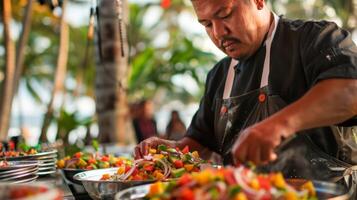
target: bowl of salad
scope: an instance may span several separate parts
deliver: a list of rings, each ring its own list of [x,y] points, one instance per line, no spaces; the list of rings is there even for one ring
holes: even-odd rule
[[[150,183],[161,180],[162,181],[169,181],[177,179],[187,173],[200,172],[202,166],[208,167],[208,162],[200,158],[198,152],[190,152],[188,148],[180,149],[168,147],[164,145],[160,145],[154,149],[149,149],[149,154],[140,159],[135,160],[129,164],[125,164],[119,167],[115,168],[96,170],[76,174],[73,178],[78,181],[81,181],[86,190],[93,199],[102,199],[109,198],[113,199],[115,194],[123,189],[139,185]]]
[[[284,178],[281,173],[277,172],[266,174],[259,174],[248,168],[242,167],[235,168],[231,167],[227,167],[218,169],[211,168],[197,173],[190,174],[186,174],[175,181],[167,182],[160,182],[129,188],[118,193],[115,197],[116,200],[127,200],[131,199],[144,200],[173,200],[177,199],[194,200],[210,200],[214,199],[227,200],[246,200],[250,199],[259,200],[311,200],[335,198],[342,199],[348,199],[347,191],[340,186],[332,183],[317,181],[312,181],[304,180],[302,184],[298,187],[294,187],[288,183],[289,181]]]
[[[81,184],[81,182],[74,179],[73,180],[73,176],[78,173],[87,171],[91,170],[111,168],[114,167],[119,167],[123,165],[127,165],[131,163],[131,159],[124,157],[116,157],[112,154],[106,155],[102,155],[98,153],[78,152],[73,155],[66,157],[57,161],[57,168],[60,169],[66,181],[68,181],[71,183]]]

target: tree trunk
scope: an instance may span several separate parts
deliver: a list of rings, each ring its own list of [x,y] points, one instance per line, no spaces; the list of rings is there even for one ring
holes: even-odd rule
[[[14,87],[13,89],[11,103],[15,97],[18,90],[19,90],[19,86],[22,73],[24,69],[25,52],[25,48],[27,44],[29,38],[29,34],[31,29],[31,25],[33,4],[34,0],[28,0],[27,3],[25,10],[25,14],[23,17],[22,27],[22,31],[20,37],[16,50],[16,66],[14,74]],[[23,117],[21,111],[21,107],[20,105],[19,121],[20,129],[22,133],[23,127]],[[21,102],[18,103],[21,104]]]
[[[16,55],[16,64],[14,82],[14,87],[13,96],[15,95],[18,89],[20,80],[24,67],[25,52],[25,48],[29,38],[29,32],[30,34],[32,16],[33,0],[28,0],[25,10],[25,14],[23,18],[22,27],[22,33],[21,33],[17,48]]]
[[[111,0],[102,0],[99,6],[99,27],[100,37],[98,37],[98,42],[103,49],[99,49],[101,57],[96,67],[96,109],[99,127],[99,141],[105,143],[112,142],[121,143],[125,143],[126,139],[127,115],[128,111],[126,91],[127,85],[128,57],[128,48],[126,38],[126,23],[128,19],[128,5],[126,0],[119,0],[115,1]],[[118,12],[121,11],[122,24],[118,18]],[[122,1],[122,7],[117,3]]]
[[[1,1],[2,7],[2,13],[4,32],[5,54],[5,77],[4,81],[2,85],[1,95],[0,110],[0,140],[6,139],[9,127],[10,120],[11,114],[12,94],[14,86],[14,82],[15,62],[15,46],[13,41],[11,37],[10,29],[11,15],[11,1],[7,0]]]
[[[69,33],[69,28],[64,18],[66,9],[67,0],[63,0],[62,9],[62,15],[60,21],[60,36],[59,53],[57,59],[57,64],[56,71],[54,75],[54,84],[50,100],[47,106],[47,111],[44,117],[41,132],[40,139],[43,143],[47,141],[47,131],[50,125],[51,121],[53,117],[54,107],[54,102],[56,98],[60,95],[64,87],[65,75],[66,75],[68,55]]]

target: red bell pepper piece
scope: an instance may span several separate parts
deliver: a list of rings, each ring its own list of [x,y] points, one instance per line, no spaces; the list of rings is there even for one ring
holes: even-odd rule
[[[226,181],[229,185],[232,185],[237,184],[236,179],[235,181],[234,175],[232,171],[228,171],[224,170],[223,173],[224,173],[224,177]]]
[[[101,159],[101,161],[106,162],[110,161],[109,160],[109,157],[105,156],[104,155]]]
[[[191,175],[188,174],[184,174],[184,175],[180,177],[177,183],[179,185],[184,185],[188,183],[192,180]]]
[[[147,171],[153,171],[154,170],[154,166],[152,165],[146,165],[145,167],[144,165],[144,170]]]
[[[82,154],[81,152],[78,152],[74,154],[74,157],[79,158],[83,155]]]
[[[190,153],[189,152],[189,147],[186,145],[182,150],[181,152],[184,154]]]
[[[175,160],[174,162],[174,166],[177,168],[182,168],[184,165],[182,160]]]
[[[187,200],[194,200],[194,194],[192,190],[188,188],[186,188],[182,190],[181,193],[180,198],[178,199]]]
[[[271,187],[270,181],[268,177],[258,176],[258,178],[257,176],[260,188],[262,188],[267,191],[270,191]]]

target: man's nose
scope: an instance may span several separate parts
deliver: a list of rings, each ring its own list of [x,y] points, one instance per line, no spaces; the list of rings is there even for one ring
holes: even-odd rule
[[[228,34],[228,29],[225,25],[224,23],[218,21],[214,21],[213,23],[212,21],[213,29],[213,33],[216,39],[220,40],[221,39]]]

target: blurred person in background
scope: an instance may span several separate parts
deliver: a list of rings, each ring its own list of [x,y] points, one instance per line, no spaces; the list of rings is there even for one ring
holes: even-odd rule
[[[186,128],[185,125],[181,119],[177,110],[173,110],[171,113],[171,118],[166,128],[166,133],[167,139],[172,140],[179,140],[183,138],[186,132]]]
[[[144,140],[151,137],[159,135],[158,134],[156,122],[156,121],[153,116],[154,112],[154,109],[153,102],[149,100],[145,99],[140,102],[139,103],[136,107],[136,113],[133,117],[133,125],[137,142],[139,143]]]

